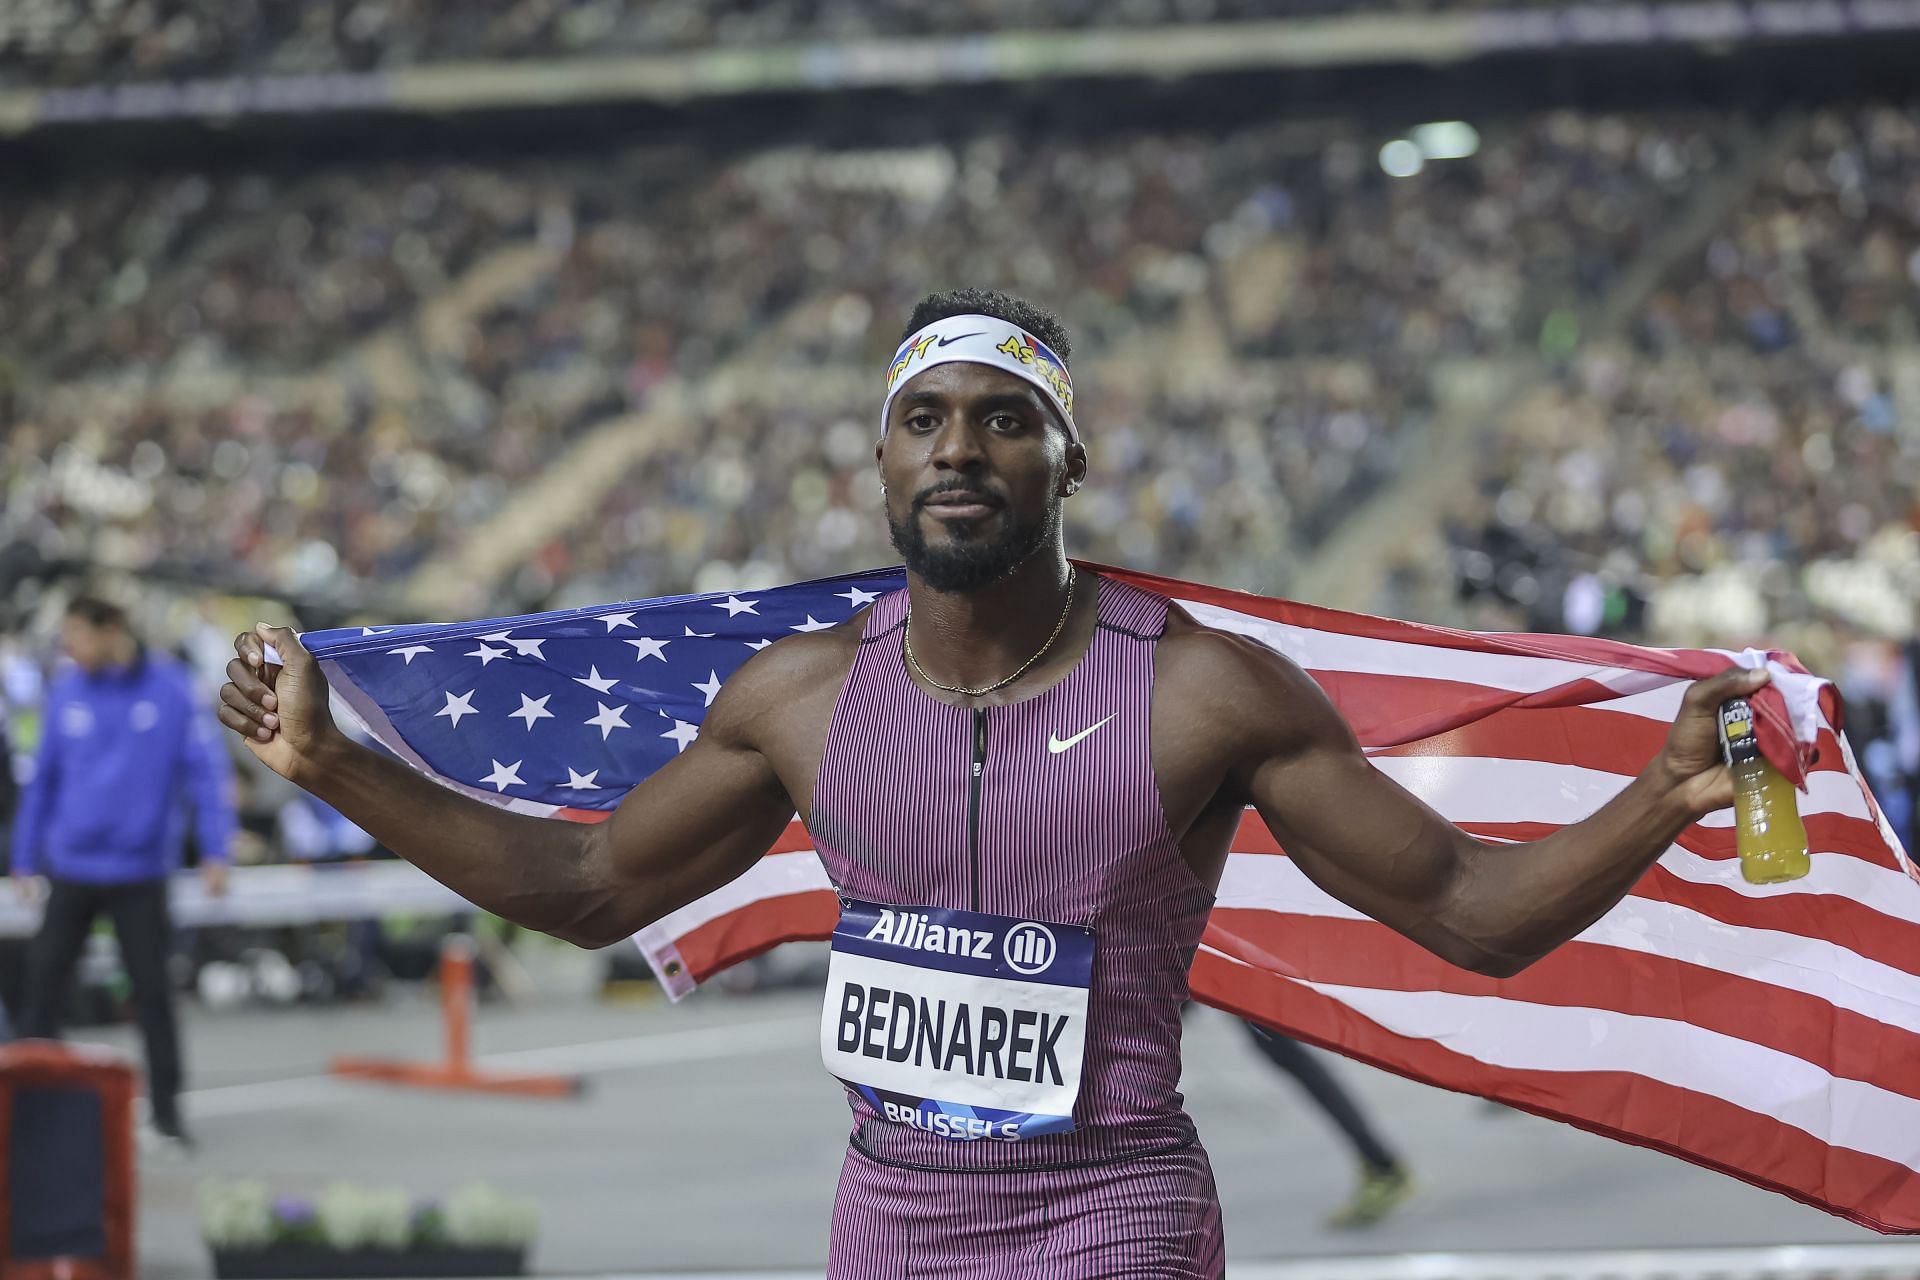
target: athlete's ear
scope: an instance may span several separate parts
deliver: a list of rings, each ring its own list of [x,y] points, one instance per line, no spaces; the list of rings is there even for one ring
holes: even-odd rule
[[[1070,442],[1067,446],[1067,465],[1058,493],[1062,497],[1072,496],[1085,480],[1088,466],[1086,450],[1080,442]]]

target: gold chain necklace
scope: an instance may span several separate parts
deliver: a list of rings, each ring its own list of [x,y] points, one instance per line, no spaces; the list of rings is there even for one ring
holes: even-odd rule
[[[908,608],[906,622],[903,628],[903,650],[908,663],[916,674],[926,683],[943,691],[970,696],[980,696],[1006,686],[1021,676],[1049,651],[1062,632],[1074,599],[1075,568],[1070,565],[1066,589],[1066,602],[1051,634],[1041,648],[1008,676],[992,684],[975,689],[944,684],[930,677],[917,661],[912,649],[910,636],[911,616],[911,603]]]

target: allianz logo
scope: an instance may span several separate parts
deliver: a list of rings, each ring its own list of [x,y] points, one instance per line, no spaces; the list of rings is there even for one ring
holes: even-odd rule
[[[995,931],[934,923],[926,913],[882,909],[880,917],[864,936],[868,940],[908,949],[989,961],[994,960]],[[1045,924],[1023,920],[1006,931],[1004,962],[1017,973],[1030,976],[1045,971],[1054,961],[1058,948],[1052,932]]]

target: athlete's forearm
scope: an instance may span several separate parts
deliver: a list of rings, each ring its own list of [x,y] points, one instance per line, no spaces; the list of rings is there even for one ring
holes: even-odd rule
[[[503,811],[443,787],[403,763],[335,735],[293,778],[299,785],[338,810],[387,847],[480,908],[522,925],[574,941],[573,928],[599,908],[606,895],[590,826]]]
[[[1491,961],[1485,968],[1500,975],[1515,972],[1584,931],[1621,900],[1694,818],[1676,796],[1675,784],[1656,761],[1606,805],[1586,819],[1533,842],[1513,845],[1473,843],[1461,872],[1461,888],[1450,905],[1453,928]]]

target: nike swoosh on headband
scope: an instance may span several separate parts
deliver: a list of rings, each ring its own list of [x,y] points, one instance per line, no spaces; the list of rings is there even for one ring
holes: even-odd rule
[[[1050,732],[1048,746],[1050,754],[1058,754],[1067,750],[1081,741],[1112,720],[1117,713],[1114,713],[1063,740]]]
[[[935,344],[939,347],[945,347],[954,342],[973,337],[983,336],[981,330],[967,333],[940,337]]]

